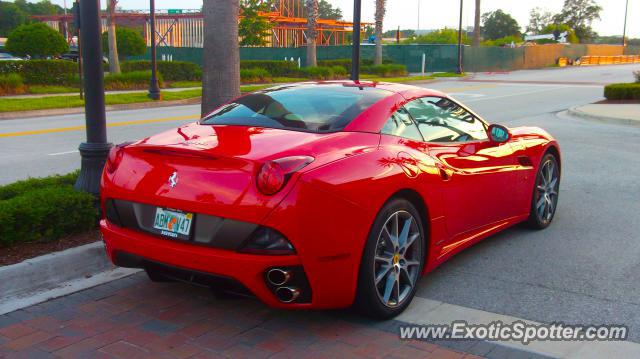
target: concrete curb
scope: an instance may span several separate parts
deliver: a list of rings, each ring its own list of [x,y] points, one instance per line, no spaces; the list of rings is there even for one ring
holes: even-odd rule
[[[63,115],[84,113],[84,107],[71,107],[73,108],[51,109],[37,110],[8,112],[0,113],[0,120],[9,120],[25,118]],[[106,111],[117,111],[150,108],[199,104],[201,100],[199,97],[188,99],[171,101],[149,102],[115,105],[110,105],[105,107]]]
[[[137,270],[126,270],[118,268],[112,265],[106,256],[102,242],[97,242],[45,255],[0,268],[0,315],[5,313],[77,291],[114,280],[137,272]]]
[[[640,127],[640,121],[632,119],[624,118],[608,117],[596,115],[591,114],[580,110],[580,107],[574,107],[567,110],[567,114],[587,120],[596,122],[605,123],[609,123],[636,127]]]

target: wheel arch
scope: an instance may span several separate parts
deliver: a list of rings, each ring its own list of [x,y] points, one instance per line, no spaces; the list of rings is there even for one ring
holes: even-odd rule
[[[551,144],[546,150],[544,153],[543,157],[547,154],[551,154],[555,157],[558,164],[559,171],[561,176],[562,170],[562,166],[560,152],[557,146],[553,144]]]
[[[409,201],[417,210],[421,217],[424,233],[424,247],[425,251],[424,255],[425,259],[424,267],[426,268],[428,264],[427,262],[429,257],[430,247],[431,242],[430,221],[429,209],[423,197],[418,192],[413,189],[407,188],[403,188],[393,193],[384,203],[380,208],[380,211],[391,200],[400,198]]]

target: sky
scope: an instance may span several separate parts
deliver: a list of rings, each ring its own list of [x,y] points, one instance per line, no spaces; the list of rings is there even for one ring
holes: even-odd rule
[[[459,12],[459,0],[387,0],[387,11],[384,23],[385,30],[395,29],[399,26],[403,29],[416,29],[419,17],[420,29],[435,29],[445,27],[457,27]],[[512,15],[518,22],[524,31],[529,19],[529,13],[532,8],[539,7],[555,13],[559,12],[563,4],[564,0],[482,0],[482,13],[500,9]],[[625,4],[625,0],[595,0],[604,8],[601,14],[602,20],[596,20],[593,25],[594,29],[601,35],[622,35]],[[629,16],[627,24],[627,36],[640,38],[640,0],[629,0]],[[202,0],[156,0],[156,9],[163,9],[176,8],[189,9],[199,9],[202,5]],[[473,26],[475,0],[464,0],[463,26]],[[332,5],[340,7],[346,20],[351,20],[353,11],[353,0],[328,0]],[[362,13],[363,21],[373,22],[375,7],[375,0],[362,0]],[[149,9],[149,0],[120,0],[119,6],[126,9]],[[62,5],[65,0],[51,0],[57,4]],[[418,15],[418,3],[420,3],[420,10]],[[67,0],[68,4],[73,0]]]

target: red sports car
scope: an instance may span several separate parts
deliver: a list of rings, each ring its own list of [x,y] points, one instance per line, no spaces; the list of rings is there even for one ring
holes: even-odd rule
[[[152,280],[181,280],[256,296],[270,306],[293,309],[354,307],[371,316],[388,319],[406,309],[415,294],[418,278],[463,249],[503,229],[524,221],[535,228],[546,228],[553,219],[557,205],[560,176],[560,152],[557,142],[545,131],[532,127],[509,128],[490,124],[444,93],[406,85],[344,81],[284,85],[249,94],[223,105],[199,121],[136,142],[112,148],[102,178],[102,204],[105,215],[101,228],[109,257],[118,266],[144,268]]]

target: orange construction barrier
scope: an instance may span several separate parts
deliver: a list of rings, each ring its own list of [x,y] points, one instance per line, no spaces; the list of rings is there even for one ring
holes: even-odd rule
[[[640,63],[640,55],[618,55],[616,56],[584,56],[580,57],[579,61],[579,65],[583,66],[594,65],[600,65],[623,64]]]

